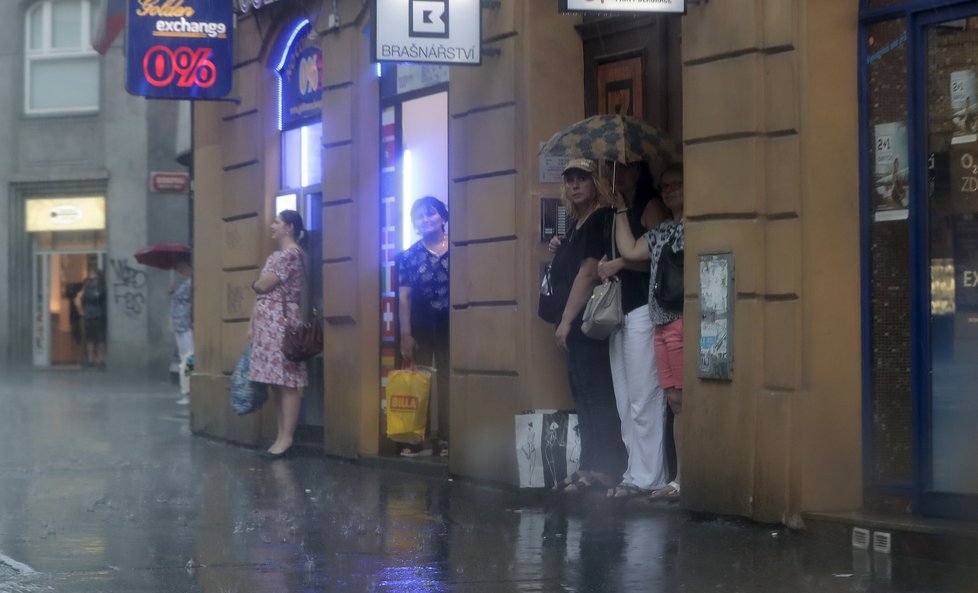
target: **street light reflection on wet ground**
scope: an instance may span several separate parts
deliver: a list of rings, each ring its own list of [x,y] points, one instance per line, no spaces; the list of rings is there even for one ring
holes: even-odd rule
[[[539,497],[461,480],[450,481],[367,469],[350,463],[312,458],[265,461],[253,451],[191,436],[172,387],[89,373],[29,373],[4,376],[0,396],[0,553],[37,571],[27,575],[0,562],[0,593],[184,592],[222,593],[342,591],[406,593],[716,591],[920,591],[975,592],[978,570],[851,550],[788,531],[734,520],[697,518],[669,504],[653,505],[638,499],[621,506],[598,498]]]

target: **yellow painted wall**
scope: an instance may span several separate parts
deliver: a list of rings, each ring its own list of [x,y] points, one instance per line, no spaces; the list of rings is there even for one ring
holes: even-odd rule
[[[732,252],[736,259],[734,374],[731,382],[709,382],[696,379],[698,328],[697,275],[687,274],[685,412],[686,446],[683,459],[683,505],[691,509],[744,515],[761,520],[791,522],[797,510],[854,509],[861,505],[861,399],[856,50],[857,3],[846,0],[735,0],[692,6],[684,20],[684,112],[688,264],[693,271],[698,254]]]
[[[484,55],[481,68],[454,67],[451,72],[449,146],[450,151],[452,255],[452,344],[451,411],[452,435],[450,469],[457,474],[517,484],[515,451],[514,414],[533,408],[572,408],[563,359],[554,345],[553,328],[536,318],[540,263],[551,258],[539,236],[539,197],[559,197],[559,185],[538,183],[537,146],[557,130],[583,117],[583,58],[581,40],[573,28],[579,18],[558,15],[553,3],[504,0],[498,10],[484,10],[484,47],[500,52],[496,55]]]
[[[323,204],[323,267],[325,331],[325,447],[327,453],[350,458],[378,452],[380,417],[380,291],[379,88],[370,55],[367,13],[359,3],[341,3],[341,22],[350,24],[338,31],[324,35],[322,46],[327,66],[323,113]]]
[[[861,503],[858,191],[856,86],[856,3],[849,0],[730,0],[691,6],[683,24],[683,79],[688,255],[732,251],[736,257],[735,372],[731,382],[707,382],[696,379],[697,285],[695,273],[687,275],[686,392],[683,503],[687,508],[789,522],[798,510],[855,508]],[[553,329],[535,317],[540,265],[550,257],[539,238],[539,197],[558,197],[560,185],[538,183],[537,147],[554,131],[583,117],[583,58],[577,17],[557,15],[554,2],[503,0],[499,9],[483,11],[486,54],[481,67],[452,67],[449,97],[449,130],[452,267],[451,471],[462,476],[516,483],[513,414],[529,408],[572,408],[563,359],[553,344]],[[272,414],[235,418],[227,405],[227,377],[241,349],[252,297],[247,285],[272,248],[264,233],[278,179],[278,143],[274,128],[273,85],[254,17],[240,19],[236,37],[235,104],[195,104],[197,369],[193,381],[192,428],[197,432],[255,445],[272,434]],[[324,271],[326,452],[347,457],[377,452],[379,442],[379,112],[377,83],[369,57],[366,9],[360,3],[340,2],[342,30],[327,33],[324,13],[315,17],[327,61],[324,109]]]

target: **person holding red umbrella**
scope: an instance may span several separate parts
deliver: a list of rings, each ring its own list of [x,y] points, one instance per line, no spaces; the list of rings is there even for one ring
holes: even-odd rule
[[[171,322],[180,361],[181,389],[181,397],[176,404],[185,405],[189,404],[189,383],[186,379],[186,370],[187,360],[194,351],[192,326],[193,322],[192,279],[193,270],[189,253],[177,255],[174,268],[180,275],[180,280],[170,287]]]

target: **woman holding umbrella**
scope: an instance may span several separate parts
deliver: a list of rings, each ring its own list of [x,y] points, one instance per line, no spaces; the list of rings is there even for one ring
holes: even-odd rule
[[[181,383],[181,397],[176,403],[180,405],[189,405],[189,385],[185,378],[187,374],[188,357],[192,354],[194,349],[193,341],[192,272],[190,253],[178,255],[174,268],[181,276],[180,280],[170,287],[171,321],[180,361]]]
[[[611,498],[625,498],[649,493],[666,485],[669,477],[665,451],[665,398],[654,363],[653,326],[647,310],[650,278],[648,262],[630,262],[621,257],[609,260],[610,252],[599,264],[599,274],[603,282],[620,281],[622,311],[625,315],[622,325],[609,337],[609,353],[623,440],[628,454],[628,463],[621,483],[606,494]],[[609,165],[614,171],[616,199],[622,202],[617,224],[627,226],[633,236],[642,236],[666,217],[666,209],[655,188],[651,173],[645,161],[628,164],[613,163]]]
[[[570,386],[578,415],[581,442],[580,469],[553,489],[567,492],[603,491],[619,482],[625,465],[625,455],[615,397],[607,341],[590,339],[582,333],[581,326],[584,307],[593,290],[599,284],[598,263],[612,239],[606,234],[613,211],[609,208],[610,196],[606,186],[597,176],[597,165],[593,160],[578,158],[570,161],[563,170],[562,200],[572,220],[568,235],[562,240],[553,240],[551,247],[555,254],[551,267],[551,279],[555,286],[570,287],[565,306],[555,332],[555,343],[566,352]]]
[[[193,351],[193,331],[192,278],[193,272],[190,246],[180,243],[159,243],[145,247],[134,254],[136,261],[141,264],[165,270],[176,270],[181,278],[169,287],[171,322],[171,328],[174,334],[180,365],[180,375],[181,397],[176,403],[180,405],[189,405],[189,376],[187,368],[189,358]]]

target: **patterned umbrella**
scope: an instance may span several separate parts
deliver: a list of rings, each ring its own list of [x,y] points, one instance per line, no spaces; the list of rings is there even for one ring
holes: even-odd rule
[[[594,115],[555,133],[539,152],[548,156],[573,158],[582,157],[628,164],[644,160],[650,162],[660,160],[667,164],[682,162],[682,155],[680,145],[663,131],[637,117],[616,115]]]

